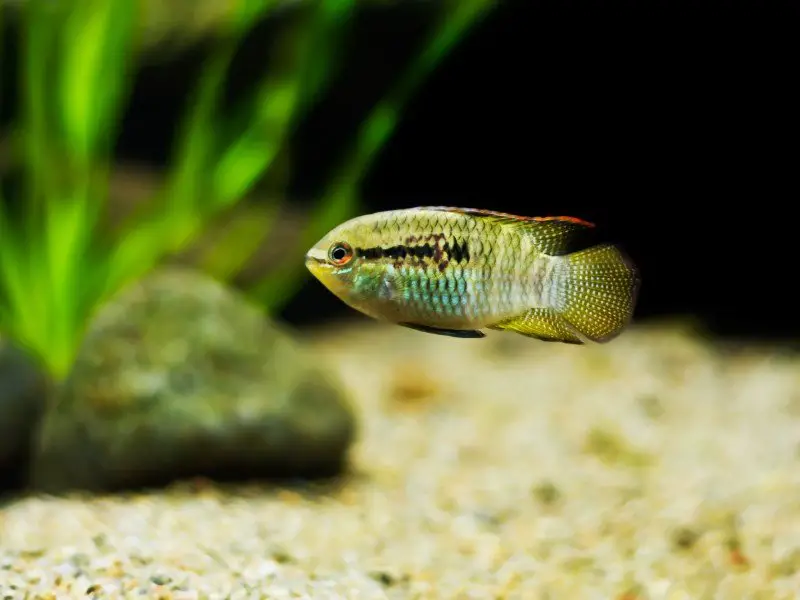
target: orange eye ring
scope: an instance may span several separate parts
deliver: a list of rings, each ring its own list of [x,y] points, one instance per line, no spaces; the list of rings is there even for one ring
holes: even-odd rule
[[[345,242],[337,242],[332,244],[328,252],[328,258],[331,263],[337,266],[342,266],[348,263],[353,257],[353,250],[351,246]]]

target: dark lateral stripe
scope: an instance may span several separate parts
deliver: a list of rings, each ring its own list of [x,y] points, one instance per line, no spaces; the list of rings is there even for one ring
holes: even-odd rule
[[[385,248],[381,247],[361,248],[355,248],[356,255],[369,259],[389,258],[395,260],[403,260],[407,258],[415,258],[419,259],[432,258],[436,255],[436,248],[430,244],[424,244],[415,246],[398,245]],[[468,245],[466,241],[460,244],[456,242],[444,246],[443,258],[447,258],[457,263],[470,261],[470,255]]]
[[[447,253],[450,258],[457,263],[468,262],[470,259],[469,249],[466,240],[460,244],[454,243],[448,246]]]

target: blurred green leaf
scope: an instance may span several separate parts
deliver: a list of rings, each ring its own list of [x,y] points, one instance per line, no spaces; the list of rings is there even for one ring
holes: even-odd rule
[[[226,226],[222,228],[219,236],[204,254],[201,263],[204,271],[221,280],[226,280],[236,274],[253,254],[269,233],[269,229],[264,223],[271,221],[271,207],[259,210],[248,207],[237,210],[231,215]]]
[[[101,203],[96,200],[104,194],[101,163],[106,160],[128,79],[127,65],[135,22],[133,18],[134,0],[109,3],[95,0],[70,5],[32,0],[21,7],[21,80],[20,125],[17,130],[23,151],[21,164],[26,195],[16,199],[23,219],[11,219],[5,203],[2,207],[2,285],[5,304],[3,328],[42,359],[54,375],[63,376],[69,367],[77,341],[95,299],[99,263],[91,258],[94,225]]]
[[[213,198],[210,194],[210,174],[213,170],[214,154],[218,139],[215,123],[218,119],[218,106],[227,70],[240,40],[254,22],[239,21],[238,26],[228,35],[218,40],[217,46],[207,59],[196,88],[190,98],[174,152],[173,166],[164,188],[148,205],[148,211],[142,211],[126,226],[121,238],[112,250],[104,297],[112,292],[127,281],[141,275],[154,266],[165,254],[178,251],[196,235],[204,222],[205,213],[204,209]],[[254,18],[259,12],[248,13]]]
[[[36,219],[41,217],[41,211],[45,196],[53,193],[53,170],[48,150],[52,142],[49,134],[52,124],[52,116],[48,107],[48,83],[52,81],[52,73],[58,71],[53,59],[57,29],[62,14],[40,2],[28,2],[23,8],[25,17],[21,31],[22,66],[20,70],[22,95],[19,110],[22,121],[21,128],[27,191],[28,208],[26,212],[29,218],[26,225],[31,233],[35,229]]]
[[[45,227],[52,295],[59,299],[58,310],[53,311],[54,338],[65,345],[74,338],[90,308],[84,303],[85,297],[77,287],[90,285],[94,265],[86,260],[91,246],[94,227],[100,205],[95,199],[106,194],[105,186],[99,177],[103,171],[99,168],[109,152],[130,78],[130,65],[137,12],[137,0],[85,0],[72,7],[60,31],[58,83],[60,93],[61,127],[68,151],[63,163],[69,171],[60,196],[51,195],[46,203],[48,220]]]
[[[343,41],[355,9],[355,0],[326,0],[321,2],[311,25],[309,52],[306,68],[302,71],[300,89],[300,112],[306,111],[328,85],[340,66],[344,45]]]
[[[238,117],[233,121],[241,132],[224,150],[215,170],[215,200],[219,208],[225,208],[243,197],[263,174],[274,169],[276,159],[285,146],[292,128],[330,81],[337,67],[345,29],[354,4],[352,1],[324,0],[307,12],[276,40],[275,53],[278,59],[271,74],[257,89],[253,95],[236,113]],[[249,255],[242,248],[255,248],[268,230],[272,218],[277,212],[277,199],[283,195],[278,189],[261,216],[260,227],[236,230],[242,235],[225,237],[217,242],[203,265],[219,275],[231,276],[244,265]],[[219,266],[221,256],[227,256],[224,268]],[[248,240],[242,236],[246,233],[251,236]]]
[[[235,34],[240,35],[248,31],[254,23],[263,18],[267,13],[277,2],[277,0],[234,0],[232,30]]]
[[[5,13],[3,4],[0,2],[0,110],[2,110],[3,90],[3,84],[5,80],[3,74],[4,61],[5,35]],[[2,199],[2,195],[0,193],[0,200]]]
[[[298,19],[277,41],[275,50],[279,59],[273,67],[273,72],[237,112],[248,117],[236,119],[241,132],[224,151],[215,171],[215,189],[217,201],[225,207],[249,191],[258,178],[270,167],[295,123],[327,84],[336,67],[345,27],[353,6],[353,1],[333,0],[320,0],[314,9],[306,11],[307,17]]]
[[[354,0],[322,0],[293,5],[289,26],[275,39],[269,76],[257,84],[247,101],[235,108],[231,117],[221,115],[221,98],[230,64],[241,41],[279,0],[233,0],[225,6],[209,5],[204,18],[214,20],[216,48],[208,57],[181,123],[166,184],[113,239],[104,239],[95,226],[107,198],[107,175],[116,130],[131,81],[131,67],[149,23],[162,17],[175,19],[174,7],[154,15],[163,5],[154,0],[87,0],[63,2],[27,0],[22,6],[19,120],[12,127],[12,155],[19,158],[24,184],[22,197],[0,199],[0,321],[3,331],[34,352],[57,378],[67,373],[87,320],[97,307],[125,283],[140,276],[166,256],[184,248],[218,215],[238,202],[264,177],[275,187],[293,129],[329,85],[340,64],[346,31],[356,4]],[[408,97],[491,2],[450,2],[434,35],[400,80],[369,115],[302,235],[303,248],[287,248],[287,262],[259,289],[271,309],[293,294],[302,274],[302,253],[315,239],[356,210],[361,180],[394,130]],[[204,257],[205,269],[223,279],[239,268],[267,234],[283,193],[274,188],[270,201],[256,213],[236,214],[216,247]],[[18,211],[7,209],[9,200],[15,200]]]
[[[0,268],[2,270],[3,308],[3,328],[11,333],[16,337],[25,337],[25,332],[34,330],[38,319],[36,302],[42,302],[41,298],[31,298],[32,304],[29,311],[20,311],[20,307],[24,307],[28,302],[31,291],[27,285],[25,269],[29,258],[22,255],[21,251],[24,247],[22,231],[10,224],[4,209],[0,214]]]
[[[62,64],[59,74],[61,80],[59,105],[61,109],[64,133],[70,148],[71,158],[87,164],[101,149],[105,150],[116,125],[122,97],[129,80],[128,59],[131,53],[137,15],[137,0],[82,0],[74,3],[61,26],[59,51]]]

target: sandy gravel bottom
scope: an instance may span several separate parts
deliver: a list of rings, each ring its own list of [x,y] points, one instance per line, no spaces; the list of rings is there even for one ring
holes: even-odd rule
[[[610,344],[591,348],[542,343],[498,332],[483,340],[460,340],[368,323],[316,333],[312,341],[351,387],[361,422],[361,437],[353,452],[353,473],[336,484],[309,489],[250,485],[224,488],[200,482],[178,485],[159,493],[89,498],[26,497],[4,505],[0,513],[0,598],[310,598],[619,599],[794,599],[800,596],[800,360],[782,351],[743,348],[723,351],[673,327],[634,328]]]

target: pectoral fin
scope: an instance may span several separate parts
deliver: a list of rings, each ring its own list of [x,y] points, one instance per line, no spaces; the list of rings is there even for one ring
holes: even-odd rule
[[[399,323],[399,325],[415,330],[431,334],[462,338],[482,338],[486,336],[483,332],[476,330],[459,330],[440,328],[429,326],[410,323]]]

